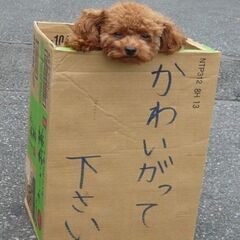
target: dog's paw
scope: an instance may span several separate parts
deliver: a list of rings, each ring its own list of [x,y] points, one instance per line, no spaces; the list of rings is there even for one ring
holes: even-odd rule
[[[71,36],[71,37],[65,40],[64,44],[66,47],[70,47],[75,50],[77,51],[81,51],[86,52],[93,50],[94,46],[92,46],[89,42],[85,40],[80,38],[74,37]]]

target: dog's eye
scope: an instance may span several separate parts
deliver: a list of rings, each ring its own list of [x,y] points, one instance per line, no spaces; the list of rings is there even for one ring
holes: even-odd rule
[[[113,34],[116,38],[120,38],[119,39],[123,37],[125,35],[121,32],[116,32]]]
[[[151,36],[147,33],[141,33],[140,35],[143,40],[147,40],[146,41],[151,39]]]

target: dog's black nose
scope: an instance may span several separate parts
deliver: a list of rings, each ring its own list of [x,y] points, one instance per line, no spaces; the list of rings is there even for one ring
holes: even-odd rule
[[[136,48],[132,47],[125,47],[125,51],[128,56],[134,56],[136,54],[137,50]]]

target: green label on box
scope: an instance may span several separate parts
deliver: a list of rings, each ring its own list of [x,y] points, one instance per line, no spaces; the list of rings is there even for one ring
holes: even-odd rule
[[[35,225],[39,239],[41,239],[42,235],[42,218],[44,206],[43,199],[44,201],[44,181],[46,156],[47,136],[47,113],[43,106],[36,99],[32,94],[30,100],[30,129],[28,147],[28,154],[31,160],[34,167],[35,173],[34,172],[35,178],[35,195],[33,199],[34,202],[33,207],[33,217]]]
[[[39,59],[37,68],[38,70],[38,77],[37,81],[38,85],[38,96],[34,96],[33,91],[31,92],[30,99],[30,110],[29,127],[28,150],[28,155],[31,160],[33,168],[34,186],[33,185],[34,192],[32,208],[32,215],[35,225],[35,229],[38,236],[38,239],[42,239],[42,223],[44,208],[44,190],[45,170],[46,158],[47,136],[48,114],[46,110],[46,101],[44,101],[44,97],[43,90],[45,76],[47,71],[45,61],[46,61],[45,56],[46,56],[43,42],[40,42],[38,50],[39,55],[38,56]]]

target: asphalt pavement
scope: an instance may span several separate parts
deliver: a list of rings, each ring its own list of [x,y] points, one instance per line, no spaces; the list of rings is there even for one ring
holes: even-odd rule
[[[215,108],[204,182],[195,237],[195,240],[240,240],[240,234],[240,132],[240,16],[240,0],[170,0],[137,1],[145,3],[173,19],[182,29],[187,36],[223,52],[223,56],[215,104]],[[86,8],[101,8],[106,7],[116,1],[96,0],[70,0],[66,1],[62,0],[0,0],[0,7],[1,11],[0,18],[0,240],[22,240],[35,239],[34,234],[23,204],[24,188],[25,158],[27,135],[28,98],[30,71],[32,56],[32,24],[34,20],[61,22],[73,22],[79,14],[80,10]]]

